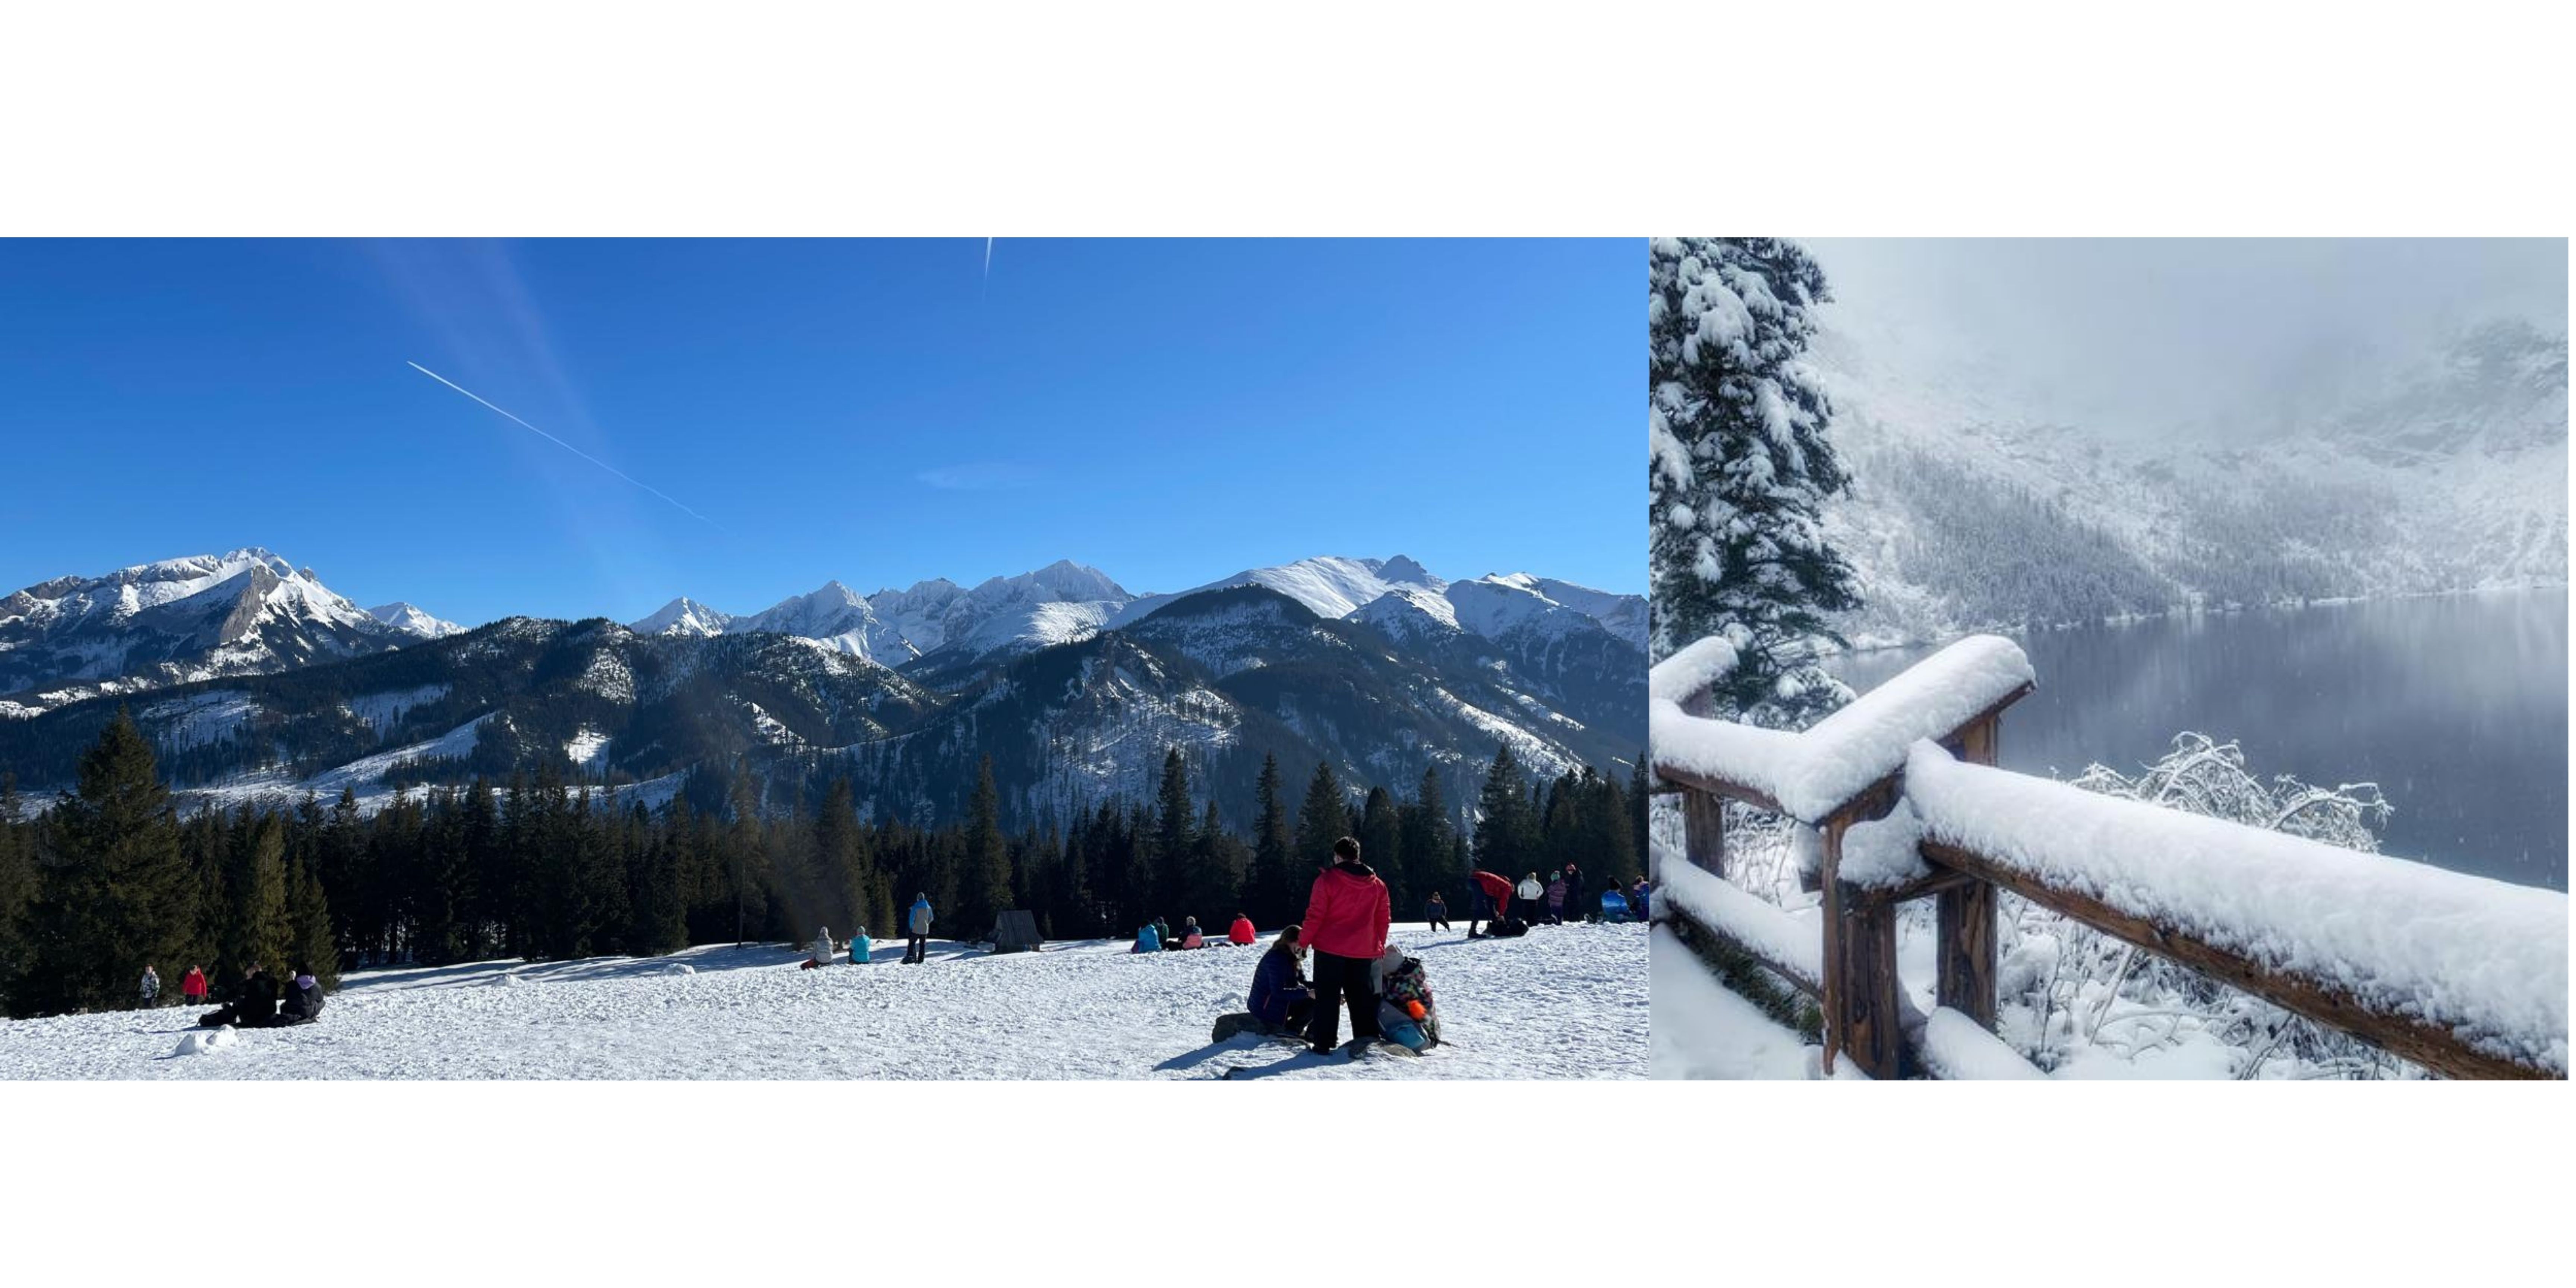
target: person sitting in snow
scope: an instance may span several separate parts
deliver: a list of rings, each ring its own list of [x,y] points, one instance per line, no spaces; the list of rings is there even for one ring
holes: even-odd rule
[[[1258,963],[1247,1001],[1249,1012],[1272,1032],[1295,1032],[1305,1028],[1314,1004],[1313,990],[1303,971],[1305,949],[1301,941],[1302,927],[1295,925],[1285,927]]]
[[[1154,923],[1147,923],[1139,927],[1131,953],[1153,953],[1161,950],[1161,939]]]
[[[835,954],[835,946],[827,927],[819,927],[808,958],[799,966],[802,971],[830,965]]]
[[[1601,920],[1607,923],[1621,923],[1629,919],[1628,901],[1624,893],[1614,885],[1601,893],[1599,900]]]
[[[1440,1041],[1440,1026],[1436,1006],[1420,959],[1406,954],[1392,941],[1371,965],[1371,979],[1378,999],[1381,1032],[1388,1039],[1418,1053]]]
[[[1632,920],[1645,921],[1650,919],[1652,885],[1648,879],[1640,877],[1630,888],[1627,896]]]
[[[1434,890],[1424,904],[1426,929],[1449,929],[1448,912],[1442,892]]]
[[[147,963],[143,970],[139,985],[141,1005],[145,1008],[156,1007],[160,986],[160,980],[153,965]]]
[[[298,969],[286,991],[283,1004],[273,1022],[277,1027],[306,1023],[317,1020],[323,1006],[323,993],[317,978],[307,969]]]
[[[847,946],[850,964],[868,964],[872,953],[872,940],[864,925],[855,929],[854,934]]]
[[[1160,947],[1167,949],[1174,947],[1173,936],[1170,928],[1165,920],[1161,916],[1157,916],[1151,924]]]
[[[245,968],[238,997],[233,1001],[202,1017],[198,1023],[207,1027],[216,1027],[228,1024],[243,1028],[267,1027],[274,1022],[277,1010],[278,992],[276,983],[261,966],[253,965]]]
[[[1228,932],[1228,942],[1237,946],[1250,946],[1256,942],[1257,936],[1254,925],[1246,914],[1239,912],[1232,922]]]
[[[1168,946],[1180,950],[1201,949],[1205,947],[1203,934],[1194,916],[1186,916],[1179,941]]]

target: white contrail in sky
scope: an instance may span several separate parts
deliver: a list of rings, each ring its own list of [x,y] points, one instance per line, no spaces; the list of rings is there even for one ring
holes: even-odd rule
[[[983,272],[984,278],[988,281],[994,238],[988,237],[984,259]]]
[[[693,517],[724,530],[723,525],[692,509],[676,499],[625,473],[479,396],[416,362],[406,362],[413,368],[538,435],[629,483],[654,495]]]

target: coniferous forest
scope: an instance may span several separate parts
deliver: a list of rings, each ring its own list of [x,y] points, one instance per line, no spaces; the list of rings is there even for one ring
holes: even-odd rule
[[[1215,933],[1240,910],[1266,931],[1296,919],[1335,838],[1351,834],[1389,887],[1398,920],[1416,919],[1434,890],[1463,918],[1474,866],[1517,876],[1577,863],[1593,883],[1634,880],[1644,851],[1644,785],[1584,769],[1532,784],[1504,745],[1489,768],[1471,814],[1452,808],[1434,772],[1403,798],[1379,786],[1357,793],[1320,762],[1299,786],[1272,757],[1261,768],[1255,819],[1229,820],[1191,782],[1179,751],[1167,753],[1156,800],[1106,800],[1042,827],[1007,833],[987,760],[965,819],[934,828],[858,817],[848,781],[830,781],[804,799],[772,799],[750,775],[699,774],[663,809],[620,801],[615,790],[571,785],[553,771],[404,794],[370,817],[352,795],[178,813],[147,741],[121,713],[80,759],[76,786],[49,803],[24,801],[0,775],[0,1002],[13,1017],[136,1006],[143,967],[156,967],[168,1002],[190,964],[204,968],[220,1002],[248,966],[310,971],[335,988],[340,970],[373,965],[660,954],[711,942],[806,942],[820,928],[898,937],[897,912],[920,893],[933,902],[939,938],[980,939],[1004,909],[1031,909],[1047,938],[1117,937],[1152,919],[1194,916]]]

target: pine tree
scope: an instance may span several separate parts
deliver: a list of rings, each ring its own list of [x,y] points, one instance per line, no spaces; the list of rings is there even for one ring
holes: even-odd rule
[[[1830,297],[1823,272],[1801,247],[1787,240],[1685,238],[1652,242],[1649,279],[1650,606],[1653,656],[1658,660],[1703,637],[1722,636],[1735,645],[1740,661],[1718,688],[1724,710],[1758,723],[1800,728],[1850,695],[1814,661],[1817,640],[1836,640],[1828,615],[1858,607],[1854,574],[1824,535],[1819,512],[1825,499],[1848,489],[1848,477],[1826,434],[1831,406],[1803,359],[1816,325],[1811,310]]]
[[[79,763],[76,791],[60,794],[51,821],[54,861],[41,867],[36,898],[26,917],[34,933],[33,958],[15,1008],[21,1014],[133,1005],[143,966],[171,969],[192,938],[196,883],[180,847],[179,823],[156,773],[152,750],[122,708]]]
[[[1393,797],[1383,786],[1372,786],[1366,794],[1358,823],[1352,834],[1361,844],[1364,859],[1388,885],[1392,907],[1400,911],[1413,909],[1421,896],[1409,879]]]
[[[1258,814],[1244,900],[1257,925],[1267,928],[1283,925],[1298,915],[1291,853],[1294,844],[1282,798],[1281,783],[1275,755],[1266,754],[1257,784]]]
[[[1479,793],[1479,814],[1474,833],[1474,865],[1513,879],[1540,866],[1543,857],[1532,851],[1532,828],[1526,799],[1522,794],[1522,772],[1507,743],[1500,745]]]
[[[289,885],[288,908],[290,967],[298,966],[314,975],[326,991],[337,989],[339,978],[339,957],[324,889],[309,864],[297,863]]]
[[[1295,893],[1293,904],[1302,915],[1304,898],[1315,874],[1333,862],[1332,847],[1336,840],[1350,833],[1351,823],[1347,799],[1329,763],[1320,761],[1299,813],[1293,853],[1290,863],[1290,887]]]
[[[1010,860],[999,821],[998,795],[990,755],[981,758],[965,840],[965,866],[967,881],[959,925],[968,935],[979,934],[995,926],[1000,912],[1013,907]]]
[[[272,813],[253,814],[247,806],[238,816],[231,840],[232,857],[226,880],[227,899],[217,982],[228,986],[253,966],[275,971],[284,967],[291,936],[285,865],[285,826],[280,816]]]
[[[31,966],[31,948],[26,925],[26,912],[37,896],[37,879],[30,824],[24,822],[14,774],[0,770],[0,1002],[17,997],[20,981]]]

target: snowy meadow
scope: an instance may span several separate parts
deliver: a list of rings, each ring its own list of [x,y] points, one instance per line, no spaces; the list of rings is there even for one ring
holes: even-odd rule
[[[1038,953],[996,955],[962,945],[938,944],[924,966],[900,965],[901,944],[879,944],[869,963],[800,971],[801,952],[776,946],[703,946],[658,958],[607,958],[532,964],[510,961],[351,973],[316,1024],[244,1032],[202,1054],[177,1054],[198,1012],[174,1007],[0,1022],[0,1079],[1138,1079],[1637,1078],[1646,1074],[1648,1033],[1647,931],[1642,925],[1539,926],[1523,939],[1467,941],[1461,933],[1397,926],[1392,938],[1425,962],[1448,1040],[1426,1056],[1315,1057],[1286,1042],[1246,1036],[1212,1045],[1209,1026],[1220,1013],[1241,1009],[1259,951],[1226,948],[1134,955],[1124,942],[1067,942]]]

